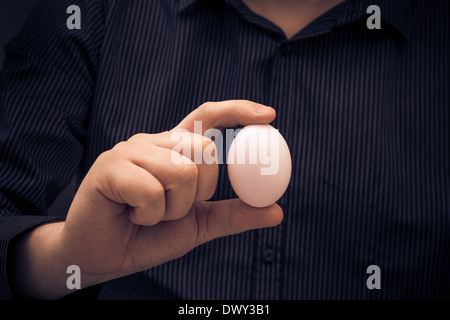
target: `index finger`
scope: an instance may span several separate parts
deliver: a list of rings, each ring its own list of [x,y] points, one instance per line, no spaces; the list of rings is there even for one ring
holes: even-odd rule
[[[272,122],[276,118],[276,113],[274,109],[270,107],[254,102],[247,100],[224,100],[226,101],[214,102],[206,102],[193,111],[182,120],[174,129],[184,129],[194,133],[194,121],[201,121],[202,125],[202,134],[207,130],[212,128],[221,129],[227,127],[234,127],[239,125],[260,124],[264,124]]]

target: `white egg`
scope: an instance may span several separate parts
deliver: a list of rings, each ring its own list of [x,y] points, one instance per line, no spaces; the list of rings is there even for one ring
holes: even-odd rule
[[[290,182],[292,164],[289,148],[285,140],[278,130],[267,124],[262,125],[248,125],[241,129],[233,141],[228,152],[227,163],[228,173],[231,184],[235,192],[242,201],[254,207],[265,207],[277,202],[285,192]]]

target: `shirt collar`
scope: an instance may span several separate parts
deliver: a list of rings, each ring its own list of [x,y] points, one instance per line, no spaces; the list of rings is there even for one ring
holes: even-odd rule
[[[410,39],[413,28],[420,13],[417,9],[421,9],[416,7],[414,11],[410,0],[348,0],[347,0],[349,4],[340,15],[337,24],[342,25],[347,24],[362,19],[370,14],[367,13],[367,8],[371,5],[376,5],[380,8],[382,23],[381,27],[383,30],[383,22],[387,23],[399,32],[404,37],[408,40]]]
[[[367,15],[367,8],[371,5],[378,5],[380,8],[382,20],[389,24],[408,40],[410,39],[411,33],[414,25],[421,11],[421,8],[413,8],[410,0],[345,0],[349,3],[344,7],[337,20],[337,25],[342,25],[351,23],[361,19]],[[182,12],[195,3],[200,2],[200,0],[179,0],[178,12]],[[229,3],[230,3],[230,0],[221,0]],[[211,1],[220,1],[218,0],[208,0]]]

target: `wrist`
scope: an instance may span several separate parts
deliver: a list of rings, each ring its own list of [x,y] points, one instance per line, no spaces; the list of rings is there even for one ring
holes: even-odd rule
[[[66,282],[67,278],[66,269],[62,247],[60,240],[64,222],[52,223],[41,226],[24,235],[17,239],[10,249],[10,257],[9,278],[12,292],[16,298],[31,299],[57,299],[71,292],[67,287]]]

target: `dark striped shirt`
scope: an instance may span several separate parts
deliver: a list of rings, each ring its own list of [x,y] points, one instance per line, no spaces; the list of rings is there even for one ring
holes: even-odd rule
[[[291,149],[293,164],[291,185],[279,202],[286,216],[280,226],[218,239],[197,248],[183,257],[150,270],[101,285],[98,298],[140,299],[335,299],[450,298],[450,131],[449,0],[367,0],[346,1],[319,17],[288,41],[277,26],[252,12],[239,0],[152,0],[49,0],[43,2],[16,39],[8,45],[6,62],[0,80],[0,298],[11,298],[6,275],[6,252],[12,239],[22,232],[55,218],[46,216],[47,209],[76,171],[81,179],[99,154],[136,133],[154,133],[170,129],[195,108],[206,101],[247,99],[275,107],[278,116],[273,124],[285,137]],[[68,30],[66,8],[73,4],[79,5],[82,13],[82,30]],[[381,9],[382,29],[368,30],[366,7],[376,3]],[[234,197],[226,173],[226,166],[221,166],[220,179],[214,199]],[[381,269],[381,289],[368,290],[366,269],[375,264]]]

